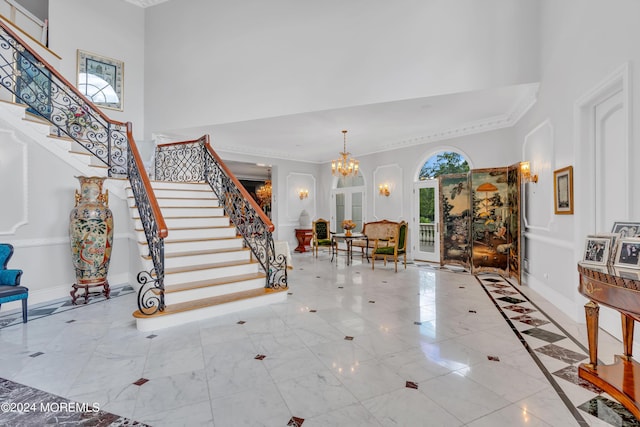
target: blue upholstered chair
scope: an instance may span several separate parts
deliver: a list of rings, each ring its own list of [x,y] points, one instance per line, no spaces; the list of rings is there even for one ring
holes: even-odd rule
[[[27,323],[27,308],[28,288],[20,286],[20,279],[22,274],[22,270],[14,269],[7,269],[7,265],[9,260],[13,254],[13,246],[9,244],[0,244],[0,305],[7,302],[22,300],[22,305],[23,323]]]

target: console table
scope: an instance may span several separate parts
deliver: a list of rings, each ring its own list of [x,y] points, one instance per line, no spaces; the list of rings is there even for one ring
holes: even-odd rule
[[[579,292],[590,300],[585,306],[585,310],[589,349],[589,363],[581,363],[578,369],[579,377],[591,382],[611,395],[630,411],[635,417],[640,419],[640,364],[632,358],[632,351],[634,324],[635,320],[640,320],[640,270],[634,271],[622,270],[609,266],[597,266],[579,262],[578,269],[580,275]],[[612,308],[621,313],[623,341],[623,355],[614,355],[614,363],[609,365],[597,365],[599,304]]]
[[[307,252],[306,248],[309,244],[313,235],[312,229],[295,229],[296,238],[298,242],[298,246],[294,250],[297,252]]]

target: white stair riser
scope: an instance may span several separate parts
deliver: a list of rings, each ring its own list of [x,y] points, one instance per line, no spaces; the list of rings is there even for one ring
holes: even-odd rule
[[[245,281],[213,286],[177,292],[169,292],[165,293],[165,304],[168,305],[191,301],[195,300],[223,295],[230,293],[245,291],[255,289],[263,288],[266,283],[266,279],[262,278],[249,280]],[[168,290],[170,287],[166,287]]]
[[[175,229],[169,231],[169,238],[180,240],[189,239],[206,238],[229,237],[236,237],[236,231],[234,227],[221,227],[219,228],[205,228],[185,229],[179,230]],[[138,241],[147,241],[143,237],[143,240]]]
[[[168,207],[160,206],[162,213],[164,217],[199,217],[212,216],[217,217],[224,216],[224,209],[220,207]],[[139,215],[137,209],[135,211],[134,218],[139,218]]]
[[[167,189],[157,189],[159,190],[154,190],[154,192],[158,198],[167,198],[190,199],[215,199],[214,193],[211,191],[186,191]]]
[[[188,256],[168,257],[165,256],[165,268],[169,269],[177,267],[184,267],[201,265],[211,263],[220,263],[234,261],[250,261],[250,251],[246,250],[242,250],[238,251],[224,252],[219,253],[195,255]]]
[[[243,240],[240,238],[227,238],[229,239],[209,240],[191,241],[171,243],[165,240],[165,253],[166,255],[179,252],[204,250],[227,249],[238,249],[243,247]]]
[[[169,182],[155,181],[151,180],[151,185],[154,190],[159,189],[187,190],[204,191],[212,191],[210,186],[208,184],[200,183],[174,182]]]
[[[230,225],[229,218],[227,217],[216,217],[194,218],[170,218],[164,217],[165,223],[170,233],[172,229],[199,227],[226,227]],[[140,219],[135,219],[135,228],[139,229],[143,228]]]
[[[208,269],[200,270],[195,270],[177,273],[165,274],[165,285],[170,286],[189,282],[230,277],[236,275],[249,274],[258,272],[258,264],[253,263],[251,264],[246,264]]]
[[[161,210],[166,207],[178,207],[182,208],[197,207],[211,207],[216,208],[220,206],[217,199],[161,199],[157,199],[158,204]],[[128,206],[131,208],[135,207],[135,200],[131,194],[127,193],[129,197],[128,202]]]
[[[278,292],[254,298],[227,303],[195,310],[168,315],[150,318],[137,318],[136,323],[137,329],[144,332],[147,332],[184,324],[195,321],[224,315],[244,310],[268,305],[278,303],[285,302],[287,297],[287,292]]]

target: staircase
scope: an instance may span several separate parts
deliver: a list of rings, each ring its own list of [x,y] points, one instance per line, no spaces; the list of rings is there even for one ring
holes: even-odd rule
[[[259,263],[252,258],[251,251],[244,246],[244,242],[225,214],[209,185],[205,183],[151,181],[153,188],[169,232],[165,242],[165,309],[152,315],[146,315],[137,310],[133,315],[136,319],[137,328],[142,331],[156,330],[197,320],[221,315],[240,310],[285,301],[286,289],[265,289],[266,274],[260,270]],[[131,213],[135,223],[135,230],[145,270],[151,270],[153,265],[148,253],[146,238],[131,189],[127,190]]]

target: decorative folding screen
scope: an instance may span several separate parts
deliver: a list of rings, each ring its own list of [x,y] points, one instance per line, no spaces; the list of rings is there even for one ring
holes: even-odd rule
[[[439,177],[440,210],[441,232],[440,231],[441,264],[457,264],[469,268],[471,248],[470,241],[470,197],[469,178],[468,174],[452,174]]]
[[[521,256],[521,235],[520,231],[521,217],[521,184],[520,163],[508,167],[508,201],[509,213],[508,220],[509,226],[507,227],[508,239],[511,245],[509,249],[509,277],[515,277],[518,283],[521,283],[521,266],[520,262]]]

